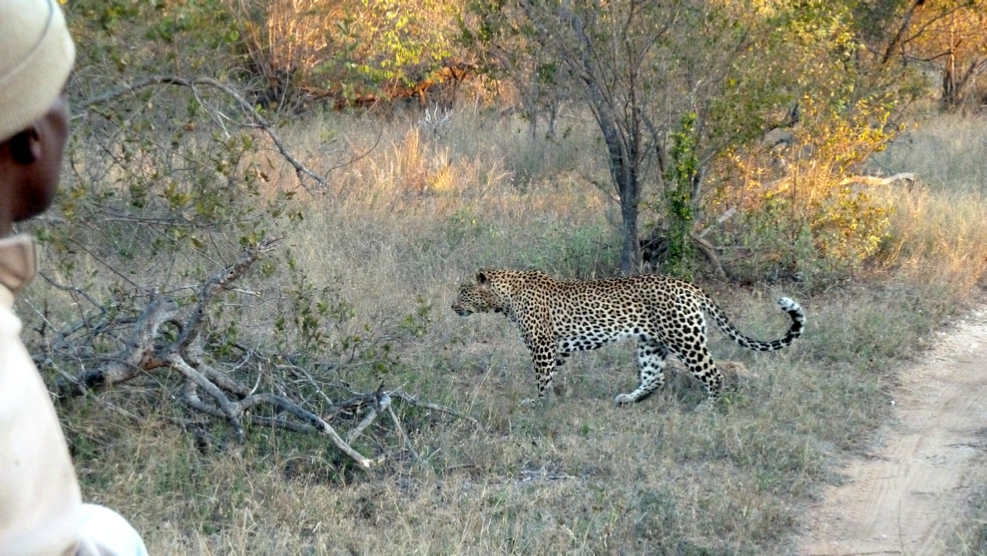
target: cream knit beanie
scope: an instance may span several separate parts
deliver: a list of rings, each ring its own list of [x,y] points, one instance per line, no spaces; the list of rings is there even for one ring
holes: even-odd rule
[[[64,15],[55,0],[0,0],[0,141],[6,140],[29,126],[49,111],[66,83],[74,62],[75,49],[65,23]]]

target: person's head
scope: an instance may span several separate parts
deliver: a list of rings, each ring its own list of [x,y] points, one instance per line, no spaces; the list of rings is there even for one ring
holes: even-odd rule
[[[64,91],[74,60],[75,50],[61,10],[55,0],[0,0],[0,238],[11,234],[13,223],[43,212],[50,204],[56,190],[64,148],[68,135],[68,107]]]

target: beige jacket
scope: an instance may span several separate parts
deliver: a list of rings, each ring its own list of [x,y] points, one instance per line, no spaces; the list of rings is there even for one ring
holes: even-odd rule
[[[21,340],[21,322],[12,311],[14,295],[35,276],[35,248],[32,238],[22,235],[0,240],[0,555],[30,554],[45,555],[74,554],[79,543],[80,529],[84,518],[79,488],[65,440],[48,392]]]
[[[14,295],[30,282],[36,272],[35,244],[31,237],[23,235],[0,240],[0,556],[147,556],[146,548],[138,532],[119,514],[105,507],[81,503],[80,491],[65,440],[47,390],[20,338],[21,322],[12,311]]]

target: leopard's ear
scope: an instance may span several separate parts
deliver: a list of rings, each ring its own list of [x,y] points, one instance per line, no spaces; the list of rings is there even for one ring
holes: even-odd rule
[[[482,269],[477,271],[476,277],[476,281],[478,285],[485,285],[488,283],[489,279],[484,270]]]

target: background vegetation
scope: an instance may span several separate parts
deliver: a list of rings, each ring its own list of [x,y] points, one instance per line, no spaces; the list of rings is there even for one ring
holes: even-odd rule
[[[987,257],[982,83],[984,6],[976,2],[637,2],[599,3],[203,1],[76,0],[66,5],[81,52],[71,91],[76,113],[59,207],[31,226],[46,250],[43,276],[22,301],[28,341],[53,389],[65,394],[59,408],[88,498],[113,506],[136,522],[153,552],[166,554],[435,552],[728,554],[793,552],[800,515],[825,482],[840,480],[831,465],[847,452],[862,449],[888,414],[896,370],[982,293]],[[810,328],[791,350],[764,356],[739,351],[716,335],[715,356],[745,364],[738,389],[714,413],[692,413],[703,393],[687,376],[631,409],[611,407],[613,395],[633,386],[636,373],[628,345],[580,355],[565,367],[560,395],[541,407],[520,406],[534,387],[527,354],[507,322],[492,316],[460,320],[447,309],[459,283],[481,266],[536,267],[561,277],[592,278],[639,270],[642,244],[648,267],[693,279],[710,291],[745,332],[772,338],[786,326],[772,300],[788,294],[806,306]],[[245,411],[242,439],[226,413],[214,418],[191,402],[189,376],[139,362],[120,367],[118,354],[133,351],[135,326],[155,303],[173,303],[177,313],[144,342],[151,353],[179,353],[191,366],[292,401],[341,431],[352,430],[387,393],[401,391],[475,419],[478,425],[428,406],[393,403],[394,420],[380,419],[349,444],[362,455],[384,461],[367,472],[323,436],[278,429],[283,410]],[[973,512],[948,541],[973,554],[983,533]],[[264,251],[236,282],[211,291],[203,286],[261,247]],[[114,366],[127,377],[111,388],[85,373]]]

